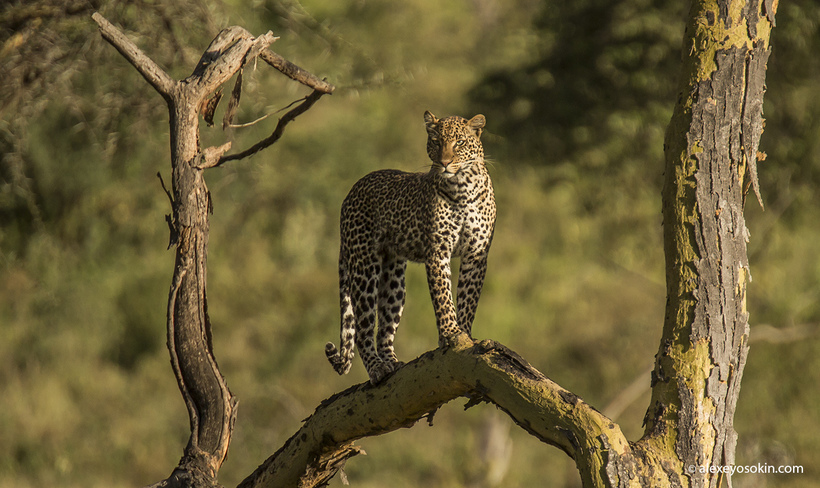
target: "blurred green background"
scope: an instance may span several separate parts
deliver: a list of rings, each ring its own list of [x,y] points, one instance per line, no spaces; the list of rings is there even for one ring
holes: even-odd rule
[[[428,166],[422,115],[426,109],[440,116],[486,114],[489,123],[484,138],[500,211],[488,276],[473,335],[502,341],[551,378],[617,419],[631,439],[638,439],[648,398],[649,369],[658,346],[665,298],[661,233],[662,138],[675,100],[682,31],[689,2],[652,0],[549,2],[537,0],[430,0],[76,1],[38,0],[5,4],[0,15],[0,401],[0,487],[81,486],[143,486],[168,476],[188,438],[188,420],[165,350],[165,309],[173,262],[164,215],[171,210],[155,173],[170,174],[167,111],[162,99],[100,35],[89,14],[97,8],[176,78],[187,76],[218,29],[236,23],[259,35],[270,29],[281,37],[272,49],[338,87],[290,126],[279,143],[255,157],[206,172],[213,199],[208,288],[216,357],[241,406],[229,457],[219,475],[224,486],[233,486],[276,450],[322,399],[367,377],[357,358],[350,376],[338,377],[324,359],[324,342],[338,339],[337,251],[339,206],[350,186],[366,172],[388,167],[421,172]],[[813,487],[820,476],[820,265],[818,261],[820,160],[820,9],[814,0],[794,0],[780,4],[768,72],[760,177],[766,212],[752,200],[747,207],[752,282],[748,289],[752,344],[737,413],[737,464],[803,465],[804,475],[735,476],[734,487]],[[359,442],[369,454],[352,459],[346,470],[353,487],[578,486],[578,473],[564,453],[534,440],[489,405],[462,412],[463,402],[454,402],[437,413],[434,423]],[[262,63],[247,71],[238,122],[246,122],[285,106],[309,92]],[[408,270],[409,301],[396,346],[404,361],[435,347],[437,339],[422,266]],[[269,133],[276,122],[271,118],[248,129],[203,128],[203,144],[218,144],[229,138],[239,150]]]

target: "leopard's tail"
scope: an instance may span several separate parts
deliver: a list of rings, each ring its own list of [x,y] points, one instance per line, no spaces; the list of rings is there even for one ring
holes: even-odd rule
[[[340,339],[340,352],[332,342],[328,342],[325,347],[326,356],[336,372],[340,375],[348,373],[350,369],[354,355],[355,330],[356,320],[351,300],[350,287],[350,281],[347,256],[345,250],[340,251],[339,269],[340,291],[340,310],[341,316]]]

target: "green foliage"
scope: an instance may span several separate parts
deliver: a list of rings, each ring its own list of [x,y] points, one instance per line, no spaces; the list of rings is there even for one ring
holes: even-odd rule
[[[660,334],[664,302],[660,201],[663,134],[674,104],[684,12],[680,2],[587,0],[558,5],[529,0],[436,2],[227,0],[206,2],[104,2],[97,7],[175,77],[185,77],[220,26],[239,24],[256,34],[271,30],[280,37],[273,49],[339,87],[291,125],[279,143],[259,155],[206,173],[213,198],[208,288],[216,357],[240,405],[235,437],[219,479],[227,486],[238,482],[285,441],[321,399],[367,377],[358,361],[349,376],[337,377],[324,359],[323,344],[338,337],[337,249],[339,205],[353,182],[369,171],[389,167],[421,172],[426,166],[422,113],[426,108],[439,115],[485,113],[489,122],[485,138],[500,211],[487,282],[474,328],[477,337],[503,341],[560,384],[602,409],[651,364]],[[150,484],[169,475],[187,438],[187,420],[165,350],[165,308],[173,263],[164,216],[170,209],[155,173],[169,174],[167,114],[163,102],[113,48],[101,40],[88,12],[21,21],[10,14],[17,4],[2,13],[0,70],[9,76],[0,108],[0,436],[0,486],[129,486]],[[817,218],[820,59],[811,54],[820,41],[818,11],[809,0],[781,4],[769,67],[761,184],[768,211],[748,206],[752,275],[748,302],[754,336],[758,323],[780,328],[820,322]],[[814,365],[819,347],[815,335],[798,342],[753,343],[738,409],[738,462],[803,464],[808,474],[766,478],[778,486],[809,486],[820,472],[820,423],[811,409],[819,399]],[[486,467],[504,456],[485,457],[489,429],[510,424],[485,405],[463,413],[457,403],[438,412],[433,429],[424,426],[360,442],[370,455],[350,461],[347,475],[360,486],[487,486]],[[495,443],[513,443],[503,486],[539,486],[546,479],[572,486],[578,475],[563,453],[538,443],[514,426]],[[238,123],[253,120],[304,96],[308,91],[261,64],[247,70]],[[409,301],[396,345],[405,361],[437,345],[423,269],[413,265],[408,273]],[[234,148],[244,148],[272,131],[274,116],[250,128],[231,130]],[[646,394],[617,417],[631,439],[640,436]],[[203,128],[203,144],[222,144],[226,136],[219,128]]]
[[[636,165],[638,161],[655,161],[662,146],[663,130],[670,117],[680,61],[681,40],[685,16],[684,3],[643,0],[627,2],[585,0],[545,6],[535,22],[539,42],[532,47],[532,59],[518,67],[491,70],[471,92],[473,102],[487,112],[505,138],[505,155],[534,159],[546,165],[570,164],[584,175]]]

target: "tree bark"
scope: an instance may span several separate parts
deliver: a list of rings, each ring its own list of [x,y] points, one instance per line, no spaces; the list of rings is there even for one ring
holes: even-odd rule
[[[175,263],[167,310],[167,342],[173,370],[189,414],[191,434],[181,460],[171,476],[154,486],[216,486],[217,473],[226,457],[236,416],[237,400],[230,391],[214,357],[206,292],[206,282],[209,218],[212,208],[209,191],[204,179],[204,169],[216,166],[231,144],[202,149],[199,140],[199,114],[204,101],[247,63],[264,51],[275,39],[271,33],[254,38],[243,28],[234,26],[221,30],[208,47],[190,76],[180,81],[174,80],[115,27],[96,12],[92,17],[99,25],[102,36],[116,48],[165,99],[169,107],[172,179],[171,203],[173,214],[167,217],[171,233],[170,245],[176,245]],[[314,94],[309,97],[311,105],[323,94],[332,92],[333,87],[288,62],[273,52],[265,57],[279,63],[278,69],[314,88]],[[277,140],[285,124],[310,107],[303,104],[298,112],[290,111],[277,129]]]
[[[732,424],[748,350],[749,329],[745,287],[750,277],[746,246],[749,236],[743,216],[745,193],[751,185],[760,200],[757,180],[756,157],[763,126],[762,105],[769,40],[777,2],[754,0],[720,0],[716,2],[694,1],[685,37],[682,88],[665,140],[666,171],[663,193],[663,208],[667,287],[667,304],[662,338],[652,377],[653,391],[646,417],[645,439],[657,443],[673,455],[673,459],[690,477],[691,486],[718,486],[722,475],[717,468],[734,464],[737,435]]]

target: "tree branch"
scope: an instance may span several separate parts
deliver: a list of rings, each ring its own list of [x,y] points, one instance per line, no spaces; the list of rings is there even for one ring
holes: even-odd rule
[[[208,95],[234,75],[247,61],[251,60],[278,38],[270,31],[263,35],[255,38],[244,28],[237,26],[231,26],[219,32],[203,54],[192,74],[186,81],[200,87],[200,93],[204,92],[204,96]]]
[[[273,51],[266,49],[259,54],[260,58],[290,78],[325,94],[332,94],[335,89],[335,86],[325,81],[318,78],[309,72],[292,63]]]
[[[151,59],[146,55],[118,29],[100,14],[96,11],[91,17],[99,26],[102,37],[118,50],[137,70],[166,100],[170,98],[178,82],[173,79]]]
[[[315,474],[322,471],[318,463],[329,456],[354,455],[352,441],[363,437],[383,434],[404,427],[408,427],[457,397],[469,397],[468,407],[483,401],[493,403],[508,414],[522,428],[545,443],[558,447],[575,460],[586,486],[604,486],[604,478],[609,478],[610,465],[631,454],[632,449],[616,424],[575,395],[551,381],[514,352],[494,341],[475,342],[461,334],[452,348],[433,350],[409,363],[375,388],[368,382],[354,386],[323,401],[287,443],[240,484],[241,488],[252,488],[287,486],[317,486],[304,476],[312,472],[311,478],[326,479]],[[331,477],[342,466],[337,464],[328,468]]]

